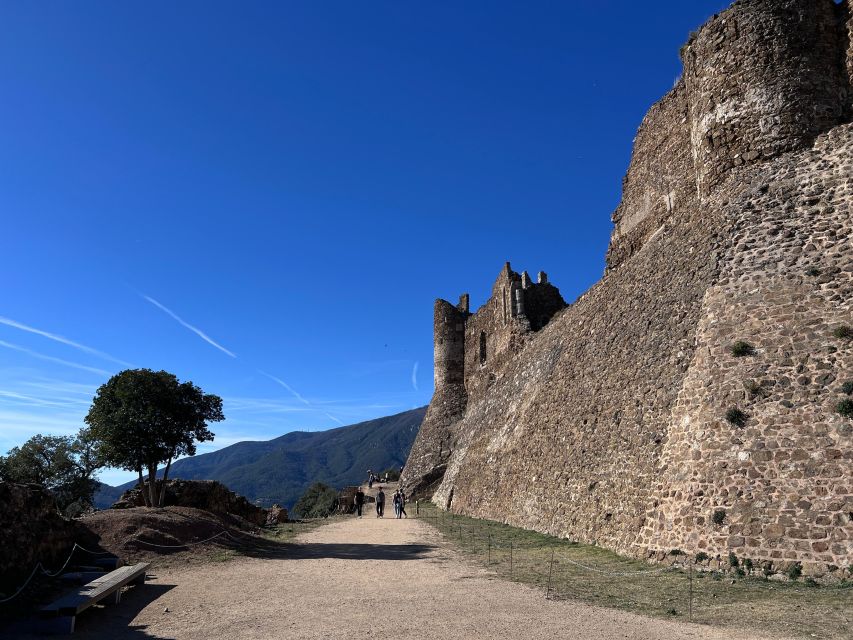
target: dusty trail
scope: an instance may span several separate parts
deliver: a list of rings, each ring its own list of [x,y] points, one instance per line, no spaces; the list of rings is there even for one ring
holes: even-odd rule
[[[184,569],[160,570],[141,591],[127,593],[122,605],[79,618],[77,639],[166,638],[178,640],[299,638],[356,640],[374,638],[436,639],[441,638],[549,639],[558,638],[603,639],[625,638],[657,640],[754,638],[758,636],[647,618],[572,602],[546,600],[540,591],[493,577],[483,569],[470,564],[442,543],[439,533],[419,520],[376,519],[372,512],[361,520],[354,518],[324,526],[302,536],[289,558],[243,558]]]

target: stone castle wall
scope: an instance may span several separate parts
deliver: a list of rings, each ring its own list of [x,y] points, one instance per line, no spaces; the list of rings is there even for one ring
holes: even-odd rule
[[[674,405],[667,438],[659,465],[661,479],[653,491],[661,503],[647,512],[646,525],[636,544],[665,555],[671,548],[694,549],[724,558],[730,552],[764,562],[804,561],[812,572],[823,573],[832,567],[849,566],[853,549],[853,422],[835,412],[844,381],[853,379],[853,344],[834,335],[835,328],[850,324],[853,311],[853,259],[851,255],[853,188],[853,125],[844,125],[819,138],[814,148],[772,163],[757,172],[749,186],[726,207],[732,223],[732,241],[721,272],[704,297],[693,360]],[[755,347],[755,355],[734,357],[730,345],[739,339]],[[732,425],[722,417],[733,406],[748,415],[743,426]],[[722,510],[721,523],[714,523],[713,514]]]
[[[639,557],[657,557],[675,548],[725,557],[730,552],[784,569],[787,563],[802,562],[807,573],[850,572],[853,544],[853,423],[835,412],[843,381],[853,379],[852,343],[833,336],[834,328],[853,324],[853,246],[850,241],[853,197],[853,128],[843,120],[850,117],[850,8],[825,0],[741,0],[705,25],[684,49],[685,77],[646,117],[636,139],[603,279],[535,333],[518,326],[502,333],[504,357],[484,366],[470,354],[477,329],[500,318],[499,279],[490,302],[494,310],[466,319],[464,386],[452,399],[436,390],[436,416],[455,412],[444,434],[447,444],[440,466],[410,467],[412,460],[427,460],[428,434],[440,432],[425,420],[402,481],[412,488],[429,473],[435,503],[452,510],[599,545]],[[755,345],[756,354],[738,359],[730,349],[737,339]],[[734,407],[747,415],[744,425],[734,426],[724,416]]]
[[[689,107],[683,79],[679,79],[674,89],[650,109],[639,129],[635,140],[631,162],[623,182],[622,200],[612,217],[614,226],[607,256],[607,269],[613,269],[639,250],[648,238],[668,219],[695,208],[697,191],[693,156],[690,139]]]
[[[839,26],[840,10],[833,0],[740,0],[730,9],[706,23],[682,52],[690,113],[691,136],[700,193],[706,195],[720,183],[731,169],[760,162],[809,145],[818,134],[840,123],[846,105],[849,82],[844,71],[843,31]]]
[[[444,300],[436,300],[434,310],[434,362],[435,392],[404,470],[403,480],[410,495],[416,496],[433,492],[443,476],[448,462],[460,439],[460,423],[469,404],[484,399],[506,369],[522,350],[528,337],[543,327],[566,305],[557,288],[547,282],[547,276],[541,271],[535,284],[526,272],[518,274],[506,262],[492,288],[492,296],[474,314],[469,313],[469,294],[463,294],[456,306]]]
[[[622,201],[613,215],[614,228],[607,257],[608,269],[615,268],[636,252],[665,221],[679,221],[679,215],[698,206],[698,200],[709,195],[733,169],[766,161],[787,152],[808,147],[819,134],[842,122],[853,107],[853,57],[851,1],[839,6],[831,0],[740,0],[729,10],[718,15],[696,32],[681,51],[685,71],[671,92],[649,110],[635,138],[631,163],[624,180]]]

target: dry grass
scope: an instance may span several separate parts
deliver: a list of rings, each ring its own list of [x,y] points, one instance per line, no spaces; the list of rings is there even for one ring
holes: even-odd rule
[[[651,565],[592,546],[575,543],[494,522],[443,513],[431,505],[420,505],[420,516],[433,524],[453,546],[502,577],[542,588],[551,598],[572,599],[649,616],[682,620],[717,626],[768,631],[786,636],[848,639],[853,637],[853,583],[848,582],[830,586],[820,586],[803,582],[777,582],[758,577],[738,577],[717,572],[690,571],[685,556],[672,556],[672,566]]]

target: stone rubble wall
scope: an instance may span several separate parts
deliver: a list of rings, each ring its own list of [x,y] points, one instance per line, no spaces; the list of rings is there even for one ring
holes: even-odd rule
[[[268,514],[266,510],[255,505],[245,498],[231,491],[220,482],[209,480],[186,480],[178,478],[167,480],[164,506],[179,506],[196,508],[222,516],[234,515],[255,525],[260,526],[266,524]],[[116,509],[140,507],[144,506],[144,501],[140,488],[136,486],[126,491],[112,507]],[[162,484],[162,480],[158,480],[158,485]]]
[[[853,219],[853,125],[845,125],[818,139],[815,149],[771,163],[754,178],[751,185],[727,206],[734,235],[718,280],[705,293],[693,360],[674,406],[667,439],[659,463],[660,480],[653,492],[661,503],[647,512],[647,523],[636,544],[664,555],[674,548],[726,558],[729,552],[784,568],[789,562],[802,562],[807,573],[822,574],[850,565],[853,543],[853,422],[835,412],[844,381],[853,380],[853,344],[834,335],[836,327],[853,324]],[[725,412],[735,406],[747,414],[745,426],[735,426],[724,420]],[[754,346],[756,354],[735,358],[730,347],[736,339]],[[712,515],[722,510],[722,523],[714,524]]]
[[[853,170],[850,79],[853,75],[853,0],[838,6],[830,0],[741,0],[700,29],[683,51],[685,78],[648,114],[637,136],[602,280],[537,332],[522,332],[523,339],[489,368],[485,384],[470,372],[469,332],[465,349],[467,397],[437,393],[427,415],[441,416],[449,446],[432,469],[423,463],[417,473],[431,476],[435,503],[450,510],[598,545],[633,556],[657,559],[674,549],[725,558],[729,552],[782,570],[797,561],[809,575],[850,576],[853,548],[853,421],[835,412],[845,380],[853,379],[852,343],[833,336],[836,327],[853,324],[851,309]],[[435,459],[434,439],[419,436],[409,461]],[[730,350],[737,339],[755,345],[756,353],[739,359]],[[735,407],[747,414],[743,426],[734,426],[724,416]]]
[[[38,561],[49,571],[57,571],[68,557],[75,542],[86,545],[90,549],[95,550],[98,544],[91,534],[75,521],[64,518],[59,512],[54,497],[40,485],[8,483],[0,481],[0,578],[0,598],[11,596],[27,579]]]

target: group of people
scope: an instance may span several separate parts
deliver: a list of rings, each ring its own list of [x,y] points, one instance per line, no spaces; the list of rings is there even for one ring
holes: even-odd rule
[[[394,494],[392,501],[394,508],[396,518],[408,517],[405,508],[407,499],[405,493],[402,489],[397,489]],[[375,499],[375,503],[377,518],[383,518],[386,496],[383,487],[379,486]],[[366,499],[363,491],[360,486],[356,492],[354,498],[354,503],[357,515],[360,519],[363,515],[363,507]]]
[[[368,470],[368,487],[372,489],[374,482],[382,482],[389,483],[389,475],[387,471],[385,471],[384,478],[378,474],[374,474],[371,470]]]

